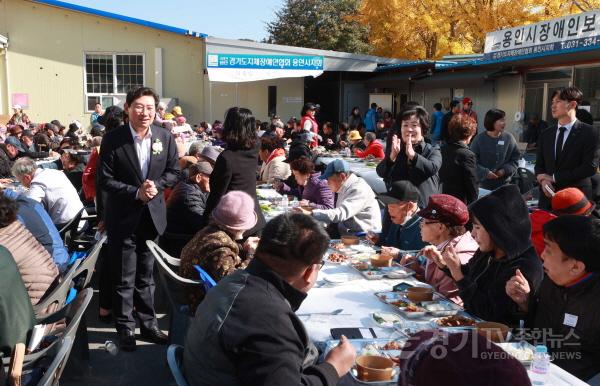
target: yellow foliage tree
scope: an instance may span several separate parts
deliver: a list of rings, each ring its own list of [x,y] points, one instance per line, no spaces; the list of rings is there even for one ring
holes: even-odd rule
[[[496,30],[533,23],[569,14],[590,10],[600,6],[600,0],[379,0],[363,0],[357,18],[370,29],[370,41],[374,54],[378,55],[412,59],[438,59],[445,55],[450,55],[479,53],[483,51],[486,33]]]

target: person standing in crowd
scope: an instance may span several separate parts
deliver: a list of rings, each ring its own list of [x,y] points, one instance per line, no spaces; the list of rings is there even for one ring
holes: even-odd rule
[[[252,259],[258,238],[250,237],[242,245],[242,240],[244,232],[254,227],[257,220],[252,197],[242,191],[230,191],[223,196],[217,206],[213,211],[208,225],[197,233],[193,237],[183,248],[181,252],[181,264],[179,270],[180,276],[198,281],[199,273],[194,266],[200,266],[213,280],[218,281],[238,269],[244,269]],[[188,304],[190,308],[190,315],[194,315],[198,305],[203,299],[206,293],[202,286],[187,287],[186,293]]]
[[[478,123],[478,117],[476,112],[472,109],[473,105],[473,103],[472,99],[468,97],[464,97],[462,100],[462,113],[470,117],[477,123]]]
[[[296,209],[302,212],[328,224],[328,233],[335,238],[342,235],[353,235],[357,233],[381,231],[381,214],[374,194],[370,186],[362,178],[351,173],[349,166],[345,161],[337,159],[327,165],[325,172],[320,176],[321,180],[326,180],[332,192],[338,194],[334,209],[316,209],[309,211],[300,207]]]
[[[553,192],[569,187],[577,187],[584,193],[589,200],[593,200],[592,177],[597,173],[600,157],[600,137],[598,129],[577,120],[576,115],[577,107],[583,96],[582,92],[576,87],[571,86],[557,89],[553,94],[551,109],[553,118],[558,120],[558,125],[542,132],[539,137],[535,170],[536,177],[540,186],[539,205],[540,209],[550,209],[550,202]]]
[[[227,147],[217,158],[212,175],[217,178],[210,178],[210,192],[208,197],[204,214],[205,223],[209,220],[213,210],[224,195],[229,191],[238,190],[245,192],[254,198],[255,212],[258,217],[257,224],[244,235],[247,236],[255,235],[263,228],[266,222],[259,205],[256,193],[256,174],[259,144],[256,134],[256,120],[249,109],[237,107],[232,107],[227,111],[224,124],[223,135]]]
[[[505,285],[505,292],[527,316],[527,326],[535,332],[534,344],[542,344],[547,347],[555,365],[585,381],[600,373],[600,315],[597,311],[600,304],[600,262],[598,258],[600,254],[600,220],[583,216],[565,215],[546,223],[543,228],[545,248],[541,256],[546,273],[538,291],[518,269]]]
[[[114,314],[121,350],[133,351],[137,348],[134,332],[136,324],[135,317],[139,320],[142,337],[157,344],[167,344],[167,336],[159,329],[154,308],[154,287],[153,272],[154,260],[145,240],[153,240],[166,229],[166,209],[163,192],[177,182],[179,174],[175,141],[171,134],[166,130],[152,125],[159,98],[152,88],[140,87],[127,93],[125,108],[130,123],[112,130],[104,136],[101,146],[99,176],[99,187],[105,194],[104,218],[114,286]]]
[[[384,130],[388,131],[392,129],[395,122],[395,121],[391,112],[389,111],[385,111],[383,115]]]
[[[477,156],[477,176],[481,188],[492,190],[508,183],[516,171],[518,166],[518,161],[521,156],[516,141],[512,135],[504,131],[506,124],[504,111],[497,109],[492,109],[487,112],[484,120],[485,135],[480,135],[475,137],[471,145],[471,151]]]
[[[438,143],[441,139],[442,123],[443,123],[444,113],[440,110],[442,110],[442,103],[435,103],[433,107],[435,111],[431,115],[431,140],[434,145]]]
[[[385,158],[385,153],[382,144],[378,141],[374,132],[366,132],[363,142],[366,147],[364,151],[357,148],[353,151],[358,158],[366,158],[370,156],[376,159],[381,159]]]
[[[353,367],[356,357],[355,349],[345,337],[341,338],[340,344],[329,352],[322,363],[318,364],[316,347],[311,343],[303,323],[295,313],[316,282],[324,254],[328,247],[329,238],[318,223],[309,217],[299,214],[283,214],[270,221],[265,228],[253,259],[245,270],[238,270],[222,280],[208,292],[190,325],[185,343],[183,368],[186,380],[191,386],[214,385],[287,385],[291,383],[315,386],[334,386]]]
[[[311,132],[313,135],[312,141],[310,145],[311,148],[318,146],[318,124],[315,118],[316,108],[313,103],[306,103],[303,107],[301,113],[301,119],[300,126],[303,131]]]
[[[453,247],[448,247],[441,256],[433,256],[435,263],[456,282],[459,290],[458,294],[463,301],[466,311],[481,319],[513,325],[519,320],[518,305],[506,294],[505,284],[519,269],[527,279],[534,291],[539,287],[543,277],[543,269],[530,240],[531,226],[527,207],[516,185],[506,185],[495,190],[471,204],[469,208],[472,215],[473,229],[471,233],[479,247],[472,258],[466,265],[462,264],[460,258]]]
[[[265,138],[263,135],[260,142],[259,158],[263,163],[260,169],[259,180],[271,184],[277,180],[284,181],[291,175],[289,164],[285,162],[286,158],[285,149],[283,149],[281,140],[270,137]]]
[[[540,119],[538,114],[531,114],[528,121],[527,127],[523,136],[523,140],[527,143],[527,150],[533,150],[537,148],[537,144],[539,136],[544,130],[548,128],[548,125],[546,121]]]
[[[407,180],[414,184],[420,191],[419,207],[425,207],[431,194],[439,193],[439,181],[438,172],[442,163],[442,157],[439,149],[424,141],[424,137],[427,133],[429,128],[429,115],[423,107],[417,106],[404,110],[400,113],[397,121],[400,122],[400,131],[396,130],[387,146],[385,157],[377,166],[377,174],[384,179],[388,190],[392,182],[399,180]]]
[[[8,126],[21,124],[25,127],[29,125],[31,123],[29,117],[25,114],[21,105],[17,104],[16,103],[13,107],[13,114],[7,124]]]
[[[315,164],[305,156],[295,160],[290,163],[290,168],[297,186],[295,189],[283,183],[276,187],[279,192],[285,194],[293,194],[299,198],[301,206],[308,206],[314,209],[332,209],[334,206],[334,195],[328,185],[326,180],[320,179],[321,173],[315,171]]]
[[[446,249],[452,247],[459,258],[462,265],[467,264],[478,248],[478,244],[472,237],[470,232],[466,230],[465,226],[469,220],[469,214],[467,206],[457,198],[446,194],[431,195],[428,206],[417,213],[421,218],[420,224],[421,238],[424,242],[431,244],[423,248],[418,254],[427,258],[425,264],[414,264],[410,267],[438,292],[447,298],[462,306],[462,301],[458,295],[458,288],[452,278],[446,275],[435,263],[435,259],[440,259]],[[407,255],[400,263],[404,265],[412,261],[417,260],[415,255]]]
[[[366,111],[364,123],[366,132],[375,132],[376,128],[377,116],[377,104],[375,103],[371,103],[370,108],[367,112]]]
[[[448,106],[448,110],[444,116],[442,120],[442,124],[440,136],[440,140],[446,142],[450,139],[448,127],[450,121],[454,115],[460,113],[460,102],[457,100],[452,100]]]
[[[90,119],[90,125],[91,125],[95,124],[98,121],[99,117],[103,115],[104,113],[101,103],[96,103],[94,107],[94,112],[91,114]]]
[[[469,117],[460,113],[453,116],[448,125],[449,135],[446,145],[441,148],[442,160],[442,164],[439,173],[442,193],[456,197],[468,205],[473,202],[478,198],[477,162],[476,156],[470,149],[468,145],[472,136],[472,132],[471,128],[474,121]]]
[[[363,122],[359,107],[357,106],[356,106],[352,108],[351,113],[348,119],[348,123],[350,131],[351,130],[356,130]]]

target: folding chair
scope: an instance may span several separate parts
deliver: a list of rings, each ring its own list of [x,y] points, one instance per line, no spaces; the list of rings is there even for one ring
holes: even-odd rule
[[[160,280],[166,294],[170,308],[169,331],[169,343],[183,344],[190,319],[189,310],[185,300],[185,288],[199,286],[204,286],[203,282],[184,278],[175,273],[171,267],[180,267],[180,260],[169,255],[150,239],[146,241],[148,247],[158,264],[158,271]]]
[[[38,319],[48,307],[54,303],[58,303],[58,308],[62,308],[66,303],[67,298],[70,291],[73,286],[73,280],[76,275],[79,263],[80,263],[78,259],[62,277],[60,283],[54,288],[50,294],[43,298],[35,305],[33,307],[34,313]]]
[[[175,380],[177,386],[188,386],[187,382],[182,371],[183,359],[183,355],[184,347],[176,344],[172,344],[168,347],[167,354],[167,359],[170,370]]]
[[[83,214],[84,208],[83,208],[75,215],[76,216],[72,219],[60,229],[59,228],[59,233],[61,237],[65,243],[65,245],[68,245],[67,241],[67,237],[69,237],[71,232],[75,231],[76,232],[80,221]]]
[[[59,384],[59,380],[61,376],[67,361],[70,353],[73,346],[73,337],[66,337],[61,340],[60,347],[56,355],[42,378],[38,383],[38,386],[55,386]]]
[[[82,278],[85,273],[85,279],[80,281],[81,280],[76,280],[78,289],[82,289],[87,287],[90,284],[99,255],[107,236],[103,236],[101,239],[96,242],[88,255],[79,261],[74,277],[79,279],[80,275]]]

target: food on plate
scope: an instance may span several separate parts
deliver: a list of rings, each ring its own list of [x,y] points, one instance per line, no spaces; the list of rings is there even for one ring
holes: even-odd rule
[[[475,326],[476,321],[470,318],[458,315],[449,316],[441,318],[436,321],[437,325],[441,327],[454,327]]]
[[[345,248],[347,246],[340,242],[336,243],[335,243],[330,246],[333,249],[337,250],[341,250]]]
[[[271,205],[267,204],[262,204],[261,202],[260,207],[260,208],[263,212],[267,212],[267,213],[272,211],[272,209]]]
[[[388,303],[395,306],[402,308],[406,307],[411,304],[405,301],[399,300],[395,300],[393,301],[389,301]]]
[[[396,322],[401,320],[400,316],[395,314],[385,313],[373,313],[373,317],[374,321],[380,325],[387,326],[391,326]]]
[[[403,346],[404,348],[404,343],[399,341],[391,341],[380,347],[382,351],[383,350],[385,351],[392,350],[402,350]]]
[[[404,311],[407,312],[426,312],[426,310],[425,309],[414,304],[409,304],[405,307]]]
[[[341,253],[332,253],[327,257],[328,261],[336,263],[341,263],[346,261],[350,258],[349,257]]]
[[[354,268],[360,271],[364,271],[369,270],[370,266],[369,263],[365,262],[356,262],[358,263],[354,263],[353,266]]]

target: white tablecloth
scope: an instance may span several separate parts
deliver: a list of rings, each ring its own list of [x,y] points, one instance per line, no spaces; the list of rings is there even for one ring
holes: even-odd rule
[[[337,309],[344,309],[340,315],[322,315],[300,316],[311,339],[316,342],[320,342],[331,339],[330,334],[330,328],[347,327],[360,327],[373,328],[377,336],[383,338],[398,336],[398,333],[391,329],[382,329],[377,327],[370,315],[374,312],[391,312],[395,311],[393,307],[380,301],[374,296],[374,292],[385,291],[391,291],[393,286],[401,281],[416,281],[415,279],[391,280],[366,280],[359,273],[349,266],[326,263],[319,274],[318,284],[322,283],[327,275],[347,274],[351,280],[344,284],[335,286],[325,286],[312,288],[297,314],[324,313]],[[550,378],[547,384],[552,386],[563,385],[583,386],[587,384],[551,363],[551,371]],[[350,376],[346,376],[340,384],[346,385],[359,384],[354,382]],[[421,322],[417,323],[425,328],[428,323]]]

